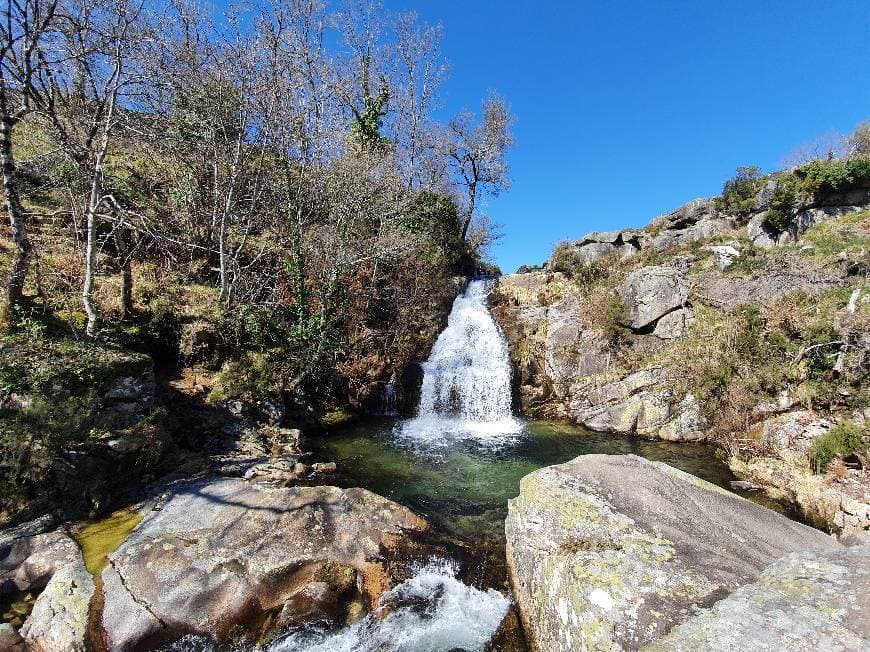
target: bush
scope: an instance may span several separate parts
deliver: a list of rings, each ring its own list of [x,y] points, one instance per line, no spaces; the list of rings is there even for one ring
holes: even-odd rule
[[[801,184],[803,189],[807,194],[821,195],[821,196],[849,191],[858,188],[870,188],[870,156],[857,156],[852,158],[836,160],[821,160],[813,161],[797,169],[796,174],[803,179]]]
[[[856,453],[864,453],[867,449],[867,445],[863,438],[867,430],[850,421],[846,421],[832,428],[827,432],[815,438],[811,446],[810,459],[814,472],[818,474],[824,472],[828,466],[835,458],[842,457]]]
[[[764,218],[764,224],[778,232],[784,231],[792,221],[796,212],[802,203],[805,197],[800,181],[794,174],[785,174],[777,179],[771,198],[771,206]]]
[[[730,214],[742,217],[749,215],[756,208],[756,195],[765,178],[757,166],[743,166],[737,168],[737,175],[724,183],[721,196],[715,199],[715,205],[718,210]]]

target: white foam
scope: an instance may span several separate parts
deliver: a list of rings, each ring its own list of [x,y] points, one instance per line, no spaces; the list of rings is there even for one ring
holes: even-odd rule
[[[495,589],[484,591],[467,585],[456,579],[456,567],[449,562],[439,561],[425,565],[410,579],[398,585],[383,596],[382,601],[414,603],[415,607],[401,606],[381,620],[371,614],[355,625],[334,633],[310,631],[293,633],[271,645],[267,652],[447,652],[455,649],[482,650],[504,618],[509,606],[509,600]]]
[[[455,299],[446,327],[439,336],[427,361],[422,365],[424,372],[418,417],[400,424],[396,431],[399,436],[437,445],[447,440],[466,439],[490,439],[514,435],[522,431],[524,425],[511,414],[511,368],[506,340],[489,312],[486,302],[491,282],[484,280],[472,280],[464,293]]]

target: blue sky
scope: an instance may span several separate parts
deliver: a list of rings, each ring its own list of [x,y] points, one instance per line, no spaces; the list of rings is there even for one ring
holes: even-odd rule
[[[476,106],[489,89],[498,91],[509,101],[518,120],[515,129],[516,147],[510,156],[513,184],[509,191],[487,202],[486,210],[502,225],[505,236],[493,251],[496,261],[506,273],[525,263],[541,263],[559,240],[576,238],[588,231],[646,224],[650,219],[696,197],[714,195],[738,165],[758,165],[767,170],[775,169],[781,158],[803,142],[832,129],[847,132],[870,115],[870,0],[739,0],[672,0],[568,2],[385,0],[389,10],[413,9],[426,21],[444,24],[444,51],[452,66],[444,91],[446,111]]]

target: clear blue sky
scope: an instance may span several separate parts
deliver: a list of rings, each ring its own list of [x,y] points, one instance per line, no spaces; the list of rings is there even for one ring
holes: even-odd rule
[[[559,240],[576,238],[588,231],[646,224],[651,218],[696,197],[714,195],[738,165],[758,165],[769,171],[798,144],[832,129],[847,132],[870,115],[870,0],[663,0],[527,1],[385,0],[389,10],[412,9],[428,22],[442,22],[445,32],[444,51],[452,66],[445,90],[446,110],[473,108],[488,90],[497,90],[509,101],[518,120],[515,131],[517,145],[511,156],[513,188],[485,206],[506,234],[493,253],[505,273],[524,263],[541,263]]]

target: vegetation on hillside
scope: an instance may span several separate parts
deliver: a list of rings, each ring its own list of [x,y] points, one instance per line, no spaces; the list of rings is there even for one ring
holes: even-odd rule
[[[338,10],[317,2],[245,3],[213,15],[189,3],[142,3],[112,0],[32,0],[10,4],[0,26],[0,139],[7,225],[0,239],[0,265],[6,284],[0,312],[3,430],[0,442],[0,472],[13,485],[36,445],[46,458],[88,437],[103,389],[96,384],[79,397],[64,372],[106,350],[123,357],[150,354],[161,371],[195,364],[217,374],[212,401],[268,397],[287,409],[362,407],[378,383],[403,364],[424,356],[458,287],[453,279],[491,268],[485,254],[495,234],[491,220],[481,211],[481,197],[509,186],[505,154],[512,145],[512,115],[498,95],[486,96],[479,115],[465,109],[443,124],[434,118],[447,65],[440,51],[441,27],[421,23],[413,13],[389,14],[366,2]],[[31,374],[21,374],[28,355],[35,355],[73,398],[65,407]],[[26,409],[8,397],[25,396]],[[119,371],[106,358],[105,373]]]

